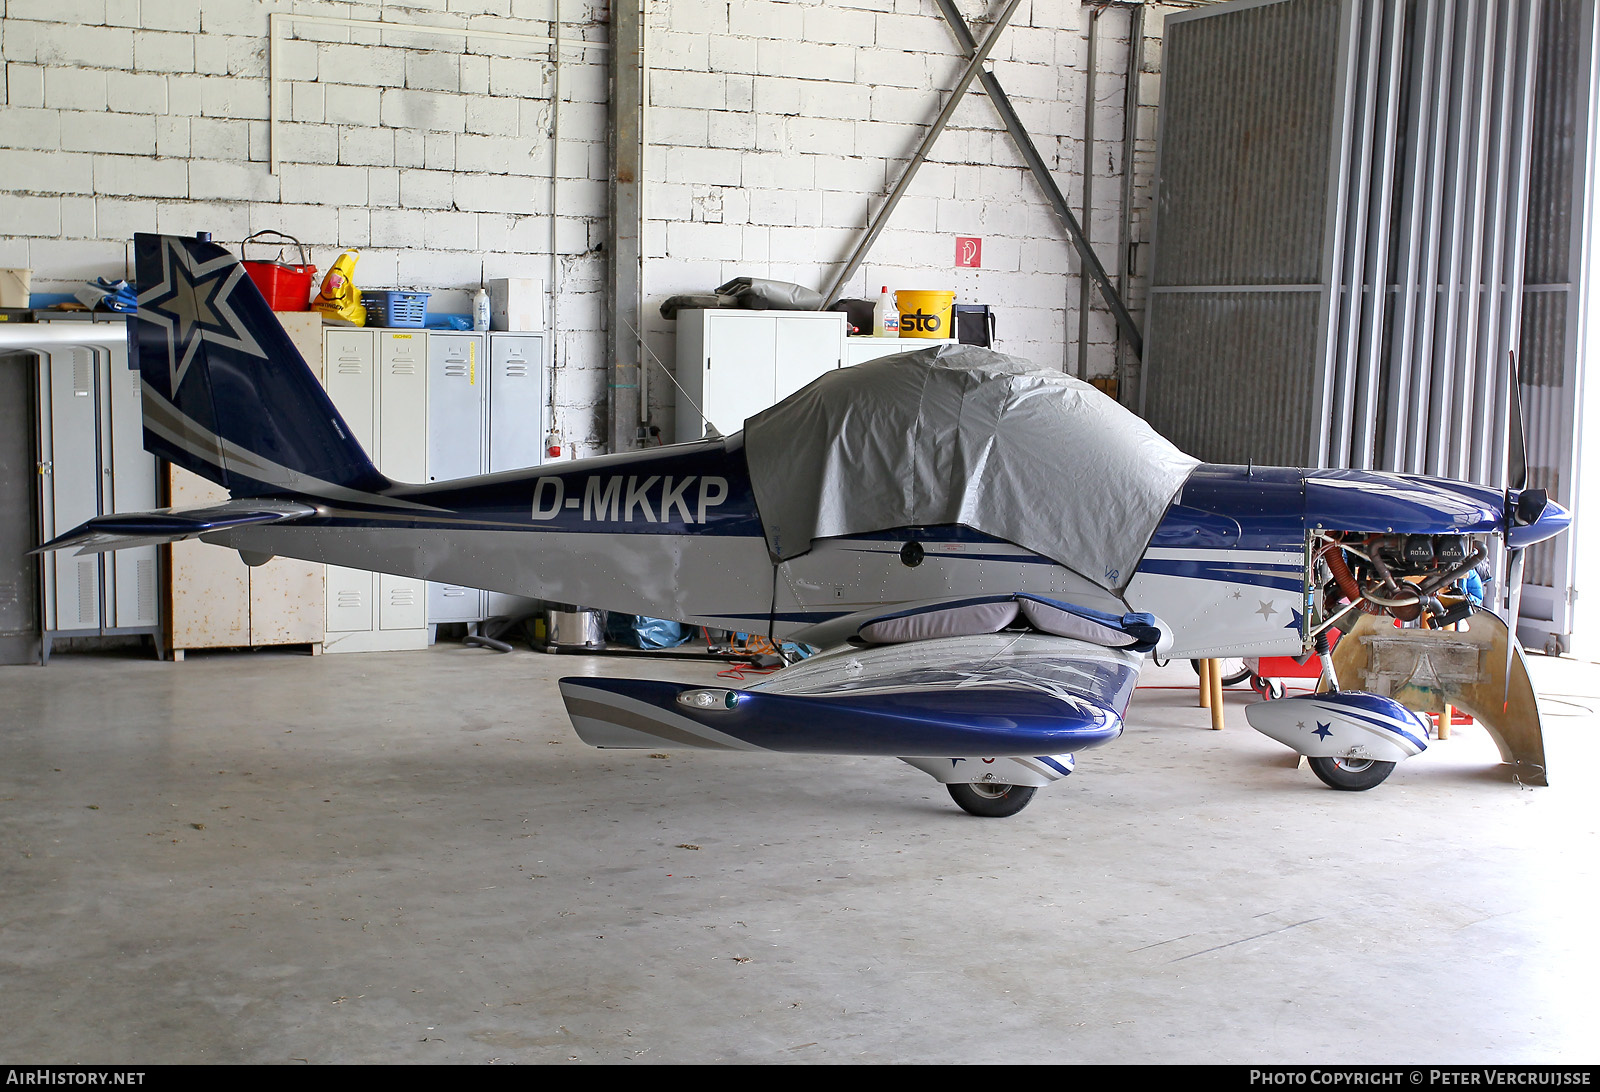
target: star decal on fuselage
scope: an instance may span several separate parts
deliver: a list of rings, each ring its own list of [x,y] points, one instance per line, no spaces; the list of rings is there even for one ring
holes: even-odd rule
[[[1312,732],[1320,738],[1325,740],[1332,734],[1330,725],[1318,721],[1317,728]]]
[[[196,262],[178,239],[165,239],[161,251],[161,281],[138,297],[138,318],[164,328],[169,365],[167,397],[175,397],[203,341],[233,348],[257,357],[266,355],[236,314],[229,300],[235,287],[244,275],[243,267],[225,252],[208,262]]]
[[[1278,613],[1277,609],[1273,604],[1268,601],[1259,601],[1259,609],[1253,612],[1262,616],[1264,620],[1269,620],[1274,614]]]

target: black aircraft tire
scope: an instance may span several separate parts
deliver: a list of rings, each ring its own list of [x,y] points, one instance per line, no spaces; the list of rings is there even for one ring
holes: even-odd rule
[[[999,818],[1015,815],[1028,805],[1037,791],[1037,787],[987,783],[969,784],[952,782],[947,788],[953,800],[964,810],[974,816]]]
[[[1383,782],[1395,768],[1397,763],[1367,759],[1356,759],[1329,757],[1309,757],[1308,761],[1314,774],[1330,788],[1345,791],[1364,791],[1372,788]]]

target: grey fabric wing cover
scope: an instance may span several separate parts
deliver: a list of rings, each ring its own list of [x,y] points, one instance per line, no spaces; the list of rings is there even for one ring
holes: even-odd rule
[[[794,283],[749,277],[737,277],[718,287],[715,292],[735,297],[740,307],[750,309],[806,310],[820,310],[825,302],[824,297],[814,290]]]
[[[1182,453],[1140,419],[1091,386],[1059,372],[973,346],[955,345],[912,351],[829,372],[799,392],[745,422],[745,444],[753,487],[771,552],[781,561],[808,552],[816,539],[910,526],[964,525],[1044,555],[1115,592],[1124,588],[1166,508],[1198,461]]]

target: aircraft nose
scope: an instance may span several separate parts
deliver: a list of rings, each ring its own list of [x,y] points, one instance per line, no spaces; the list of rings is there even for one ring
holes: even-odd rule
[[[1509,505],[1510,524],[1506,536],[1507,546],[1514,548],[1521,548],[1554,537],[1569,528],[1572,514],[1565,507],[1550,499],[1544,490],[1525,489],[1516,494]]]

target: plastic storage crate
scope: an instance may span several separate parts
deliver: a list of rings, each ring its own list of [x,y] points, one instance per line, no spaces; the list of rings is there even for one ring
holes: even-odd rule
[[[374,327],[422,328],[425,323],[428,299],[431,293],[405,292],[391,290],[362,290],[362,305],[367,309],[366,326]]]

